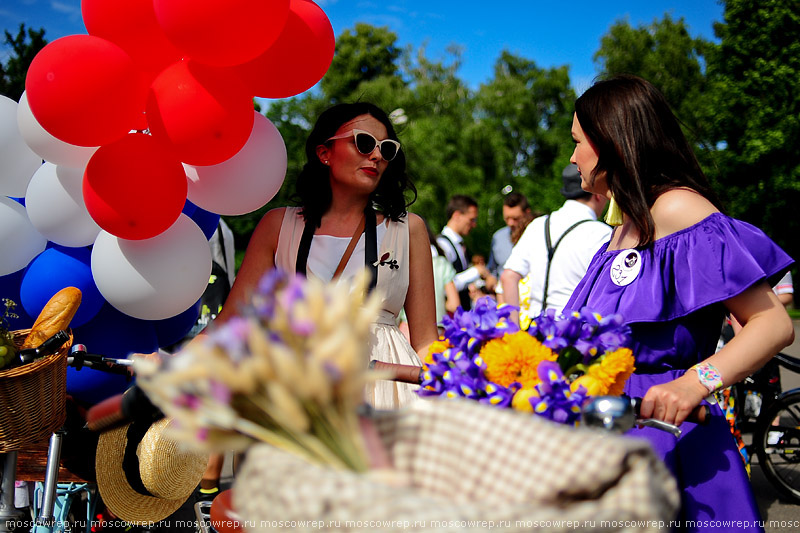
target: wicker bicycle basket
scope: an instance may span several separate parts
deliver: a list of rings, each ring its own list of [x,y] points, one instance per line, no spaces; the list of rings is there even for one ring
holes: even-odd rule
[[[0,453],[20,450],[33,443],[45,440],[64,423],[66,416],[66,371],[67,355],[74,339],[70,331],[69,339],[56,354],[46,356],[31,363],[14,368],[0,371],[0,449]],[[19,349],[30,330],[13,331],[15,345]]]

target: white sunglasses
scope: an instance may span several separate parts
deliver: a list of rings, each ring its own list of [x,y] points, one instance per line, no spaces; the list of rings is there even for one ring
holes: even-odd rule
[[[332,137],[325,141],[326,143],[333,140],[346,138],[353,136],[355,140],[355,145],[360,154],[367,155],[372,153],[377,145],[381,155],[387,162],[393,160],[396,156],[400,149],[400,144],[398,141],[387,139],[379,141],[370,133],[359,129],[354,129],[346,133]]]

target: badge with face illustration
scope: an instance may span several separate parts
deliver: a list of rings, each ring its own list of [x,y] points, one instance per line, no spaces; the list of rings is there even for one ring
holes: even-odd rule
[[[620,251],[613,261],[611,266],[610,275],[612,282],[618,286],[626,286],[633,282],[638,276],[641,270],[642,264],[642,259],[640,253],[633,249],[629,249]]]

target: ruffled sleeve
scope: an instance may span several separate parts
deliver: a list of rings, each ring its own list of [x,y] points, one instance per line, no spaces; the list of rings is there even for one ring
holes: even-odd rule
[[[721,302],[742,292],[761,280],[776,282],[794,261],[758,228],[720,213],[714,213],[696,224],[685,229],[657,240],[652,246],[638,249],[642,269],[629,285],[620,286],[612,281],[611,271],[615,258],[626,251],[605,251],[605,247],[595,255],[584,278],[576,288],[565,310],[576,310],[586,306],[602,314],[621,313],[627,323],[638,322],[661,322],[680,318],[711,304]]]

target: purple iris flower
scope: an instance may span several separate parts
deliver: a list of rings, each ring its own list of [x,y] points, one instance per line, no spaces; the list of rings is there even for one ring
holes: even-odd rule
[[[573,425],[577,423],[580,418],[582,404],[586,398],[586,389],[582,386],[572,393],[569,385],[557,363],[548,361],[542,361],[537,368],[541,382],[535,387],[540,396],[532,396],[529,401],[535,413],[556,422]]]

